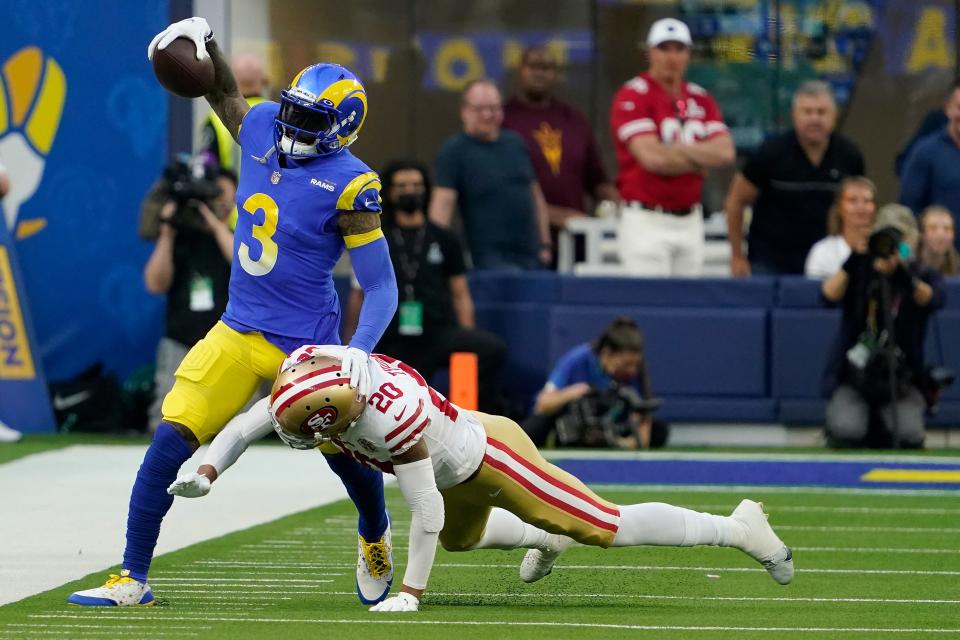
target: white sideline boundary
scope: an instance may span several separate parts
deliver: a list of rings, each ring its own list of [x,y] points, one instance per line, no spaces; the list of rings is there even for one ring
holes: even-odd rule
[[[131,487],[147,446],[100,446],[78,445],[19,458],[0,467],[0,605],[13,602],[120,563],[124,546],[126,516]],[[202,499],[177,498],[163,524],[155,556],[348,497],[342,485],[317,452],[295,452],[281,446],[254,446],[215,485],[211,493]],[[196,470],[205,450],[204,446],[182,466],[181,472]]]

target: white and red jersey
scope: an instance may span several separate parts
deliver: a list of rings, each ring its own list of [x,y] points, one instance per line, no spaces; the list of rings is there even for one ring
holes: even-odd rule
[[[443,489],[454,486],[464,481],[480,467],[486,448],[486,433],[478,419],[469,412],[457,407],[429,386],[416,370],[394,358],[373,353],[369,366],[373,389],[365,409],[355,424],[331,440],[345,453],[362,463],[388,473],[393,473],[391,458],[406,451],[422,439],[426,441],[432,461],[437,487]]]
[[[688,208],[700,202],[703,182],[703,173],[695,172],[674,176],[665,176],[653,173],[644,168],[630,153],[627,145],[632,138],[642,135],[657,135],[664,144],[687,143],[711,138],[727,131],[718,107],[706,90],[693,83],[682,82],[679,96],[670,95],[647,73],[643,73],[624,84],[615,95],[611,107],[610,119],[619,168],[617,185],[622,199],[672,209]]]

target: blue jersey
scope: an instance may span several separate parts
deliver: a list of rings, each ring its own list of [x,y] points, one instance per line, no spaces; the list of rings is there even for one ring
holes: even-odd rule
[[[341,211],[380,211],[380,177],[346,149],[338,153],[281,167],[274,146],[274,120],[280,107],[276,102],[265,102],[253,106],[243,119],[239,135],[242,156],[237,197],[238,220],[235,231],[228,304],[222,319],[229,326],[240,332],[259,331],[271,342],[287,353],[304,344],[339,344],[340,303],[333,284],[333,270],[345,246],[336,220]]]

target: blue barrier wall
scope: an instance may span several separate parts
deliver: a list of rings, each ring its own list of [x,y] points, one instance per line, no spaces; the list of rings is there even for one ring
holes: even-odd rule
[[[666,399],[662,414],[667,419],[688,421],[822,423],[824,408],[821,383],[827,355],[839,329],[840,311],[822,307],[818,283],[801,278],[704,279],[687,281],[573,277],[549,273],[525,274],[474,273],[469,276],[480,326],[502,335],[509,348],[504,380],[527,399],[539,390],[556,359],[573,345],[594,339],[614,316],[622,314],[635,318],[647,336],[647,354],[655,394]],[[934,318],[927,344],[928,362],[941,362],[960,371],[960,332],[950,330],[960,324],[960,280],[948,283],[948,306]],[[946,392],[936,424],[960,423],[960,384]]]
[[[0,104],[0,157],[10,173],[12,189],[2,203],[4,221],[16,243],[26,296],[30,303],[39,352],[47,378],[57,381],[71,378],[98,361],[123,377],[136,367],[152,361],[163,322],[163,299],[146,294],[141,275],[152,245],[137,238],[140,202],[167,160],[167,95],[155,79],[145,50],[153,35],[167,24],[169,0],[149,0],[133,3],[120,0],[46,0],[42,3],[13,0],[0,4]]]

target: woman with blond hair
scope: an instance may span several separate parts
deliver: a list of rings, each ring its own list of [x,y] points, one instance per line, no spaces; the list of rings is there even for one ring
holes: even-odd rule
[[[918,251],[918,257],[921,263],[934,269],[944,276],[955,276],[960,275],[960,257],[954,245],[954,220],[950,211],[944,207],[935,205],[926,208],[919,217],[920,237]]]
[[[865,177],[857,176],[845,178],[840,184],[836,198],[828,213],[827,222],[827,236],[813,245],[806,259],[804,274],[809,278],[824,279],[840,270],[852,251],[865,252],[876,210],[876,188],[873,182]]]

